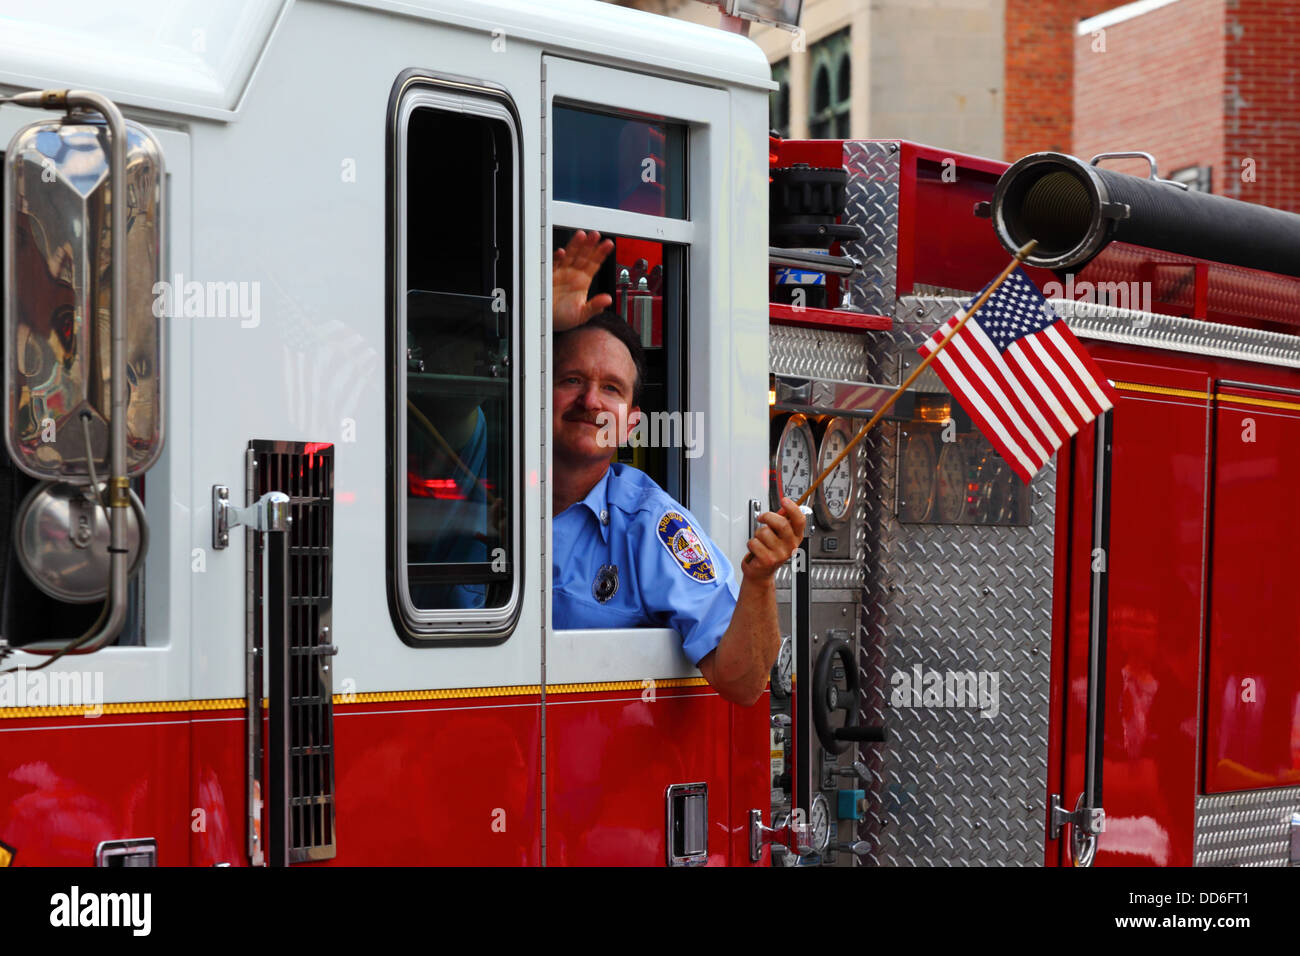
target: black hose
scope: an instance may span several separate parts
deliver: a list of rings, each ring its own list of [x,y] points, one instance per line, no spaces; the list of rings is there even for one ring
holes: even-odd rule
[[[1068,154],[1034,153],[1016,162],[998,180],[992,203],[992,219],[1000,240],[1008,251],[1015,251],[1031,238],[1040,243],[1027,263],[1058,271],[1082,266],[1113,241],[1291,276],[1300,276],[1300,215],[1207,193],[1185,190],[1165,182],[1137,177],[1090,165]]]

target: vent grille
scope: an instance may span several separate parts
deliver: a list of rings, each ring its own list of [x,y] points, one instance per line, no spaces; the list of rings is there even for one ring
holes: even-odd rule
[[[336,855],[332,681],[332,618],[333,446],[326,444],[251,441],[253,502],[271,490],[289,495],[291,519],[288,544],[289,720],[288,776],[290,863],[330,859]],[[258,607],[260,612],[263,552],[260,534],[253,579],[258,585]],[[262,648],[261,613],[256,614],[257,646]],[[277,760],[271,760],[271,772],[276,773]]]

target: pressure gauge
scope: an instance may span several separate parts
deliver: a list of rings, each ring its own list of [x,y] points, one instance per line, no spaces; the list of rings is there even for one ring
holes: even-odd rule
[[[773,668],[771,678],[771,691],[774,696],[781,699],[787,698],[791,695],[793,678],[793,651],[792,640],[790,636],[785,636],[782,640],[777,659]]]
[[[812,849],[819,854],[824,853],[829,845],[831,837],[832,821],[828,799],[822,793],[818,793],[813,797],[809,810],[809,836]]]
[[[967,489],[964,454],[957,442],[945,442],[942,447],[938,457],[935,487],[935,516],[938,521],[944,523],[956,523],[960,521],[965,511],[967,499]]]
[[[773,510],[780,510],[782,497],[788,497],[797,501],[809,488],[813,479],[814,438],[805,416],[797,413],[791,415],[782,425],[778,425],[780,419],[774,420],[774,428],[780,428],[772,456],[772,469],[775,482]]]
[[[820,485],[815,494],[815,507],[819,517],[825,525],[837,527],[845,523],[851,514],[854,497],[854,454],[850,453]],[[818,453],[816,473],[823,472],[848,445],[853,436],[853,430],[848,421],[842,418],[833,418],[828,423]]]
[[[981,458],[976,479],[976,518],[981,523],[991,525],[999,524],[1011,518],[1015,504],[1013,474],[1004,460],[996,452],[990,451]]]
[[[912,431],[904,433],[900,449],[900,467],[898,487],[898,516],[901,521],[912,522],[923,522],[928,516],[933,508],[936,458],[931,437],[923,432]]]

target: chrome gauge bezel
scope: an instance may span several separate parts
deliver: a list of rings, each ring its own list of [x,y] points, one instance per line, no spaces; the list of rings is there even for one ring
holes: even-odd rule
[[[771,453],[771,462],[773,481],[773,495],[772,510],[780,511],[782,497],[791,497],[797,499],[798,495],[789,495],[781,476],[781,467],[782,453],[793,432],[800,432],[806,441],[809,457],[809,487],[816,476],[815,469],[817,444],[806,416],[800,413],[793,413],[786,419]]]
[[[779,698],[788,698],[792,694],[794,661],[792,638],[787,635],[782,638],[777,658],[772,670],[771,683],[771,690],[773,695]]]
[[[820,854],[825,852],[830,843],[833,824],[829,802],[825,795],[821,793],[816,793],[809,806],[808,823],[808,832],[810,843],[814,851]],[[818,819],[824,821],[824,828],[822,833],[818,833]]]
[[[823,526],[840,527],[847,523],[852,514],[856,496],[855,465],[857,451],[856,448],[816,490],[814,504],[815,510]],[[815,472],[818,476],[830,463],[838,452],[829,455],[829,446],[832,435],[842,434],[845,446],[853,439],[855,431],[847,419],[836,417],[827,423],[821,442],[817,447]],[[842,514],[836,516],[831,509],[825,490],[829,484],[842,469],[848,469],[849,486]]]

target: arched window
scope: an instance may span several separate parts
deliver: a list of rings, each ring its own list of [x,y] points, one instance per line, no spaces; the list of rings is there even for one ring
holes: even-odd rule
[[[789,69],[789,59],[784,59],[772,66],[772,79],[779,84],[779,89],[770,94],[769,127],[785,139],[790,136]]]
[[[846,28],[814,44],[811,50],[811,96],[809,122],[810,137],[816,139],[842,139],[850,136],[851,70],[850,30]]]

